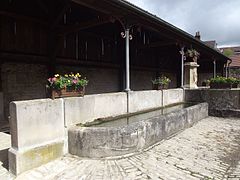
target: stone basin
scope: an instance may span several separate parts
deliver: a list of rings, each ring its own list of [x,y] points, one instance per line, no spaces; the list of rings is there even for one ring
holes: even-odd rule
[[[77,126],[68,130],[68,139],[69,153],[75,155],[82,157],[95,158],[100,158],[124,155],[138,151],[141,151],[182,130],[191,126],[198,121],[207,117],[208,115],[208,103],[202,103],[194,105],[188,106],[183,105],[179,108],[175,108],[172,106],[173,111],[166,111],[165,115],[159,111],[161,110],[149,112],[151,115],[147,116],[143,114],[141,116],[137,115],[118,119],[113,118],[112,122],[107,121],[103,123],[95,124],[89,127],[81,127]],[[118,121],[121,123],[116,123]]]

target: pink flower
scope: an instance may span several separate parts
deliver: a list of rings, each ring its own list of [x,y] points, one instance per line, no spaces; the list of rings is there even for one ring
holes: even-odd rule
[[[73,82],[73,84],[77,84],[78,80],[75,79],[71,82]]]
[[[52,77],[52,82],[54,82],[58,79],[54,77],[53,79]]]

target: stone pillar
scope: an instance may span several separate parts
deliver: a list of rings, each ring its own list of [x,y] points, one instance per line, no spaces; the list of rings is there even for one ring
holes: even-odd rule
[[[195,62],[187,62],[184,64],[185,66],[184,70],[185,68],[184,76],[185,74],[185,83],[184,87],[187,88],[198,88],[197,85],[198,78],[197,69],[200,66]]]

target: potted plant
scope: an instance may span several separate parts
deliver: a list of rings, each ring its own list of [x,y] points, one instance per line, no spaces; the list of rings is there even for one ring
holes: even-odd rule
[[[230,89],[232,86],[233,80],[231,78],[227,78],[218,76],[215,78],[210,79],[210,88],[213,89]]]
[[[240,79],[238,79],[233,77],[228,78],[231,79],[232,83],[232,88],[239,88],[240,83]]]
[[[210,85],[210,80],[205,80],[202,82],[202,86],[206,86],[206,87]]]
[[[63,76],[58,74],[54,75],[54,77],[48,79],[47,89],[52,99],[58,98],[61,97],[67,97],[80,96],[84,96],[85,92],[85,87],[88,83],[88,80],[85,78],[81,78],[81,75],[78,73],[75,74],[71,73],[70,74],[66,74]]]
[[[153,80],[152,79],[153,90],[158,90],[167,89],[169,84],[171,81],[168,77],[164,76],[160,76],[162,77],[158,77]]]
[[[197,62],[198,58],[199,58],[200,54],[197,50],[193,49],[189,49],[185,52],[186,60],[189,62]]]

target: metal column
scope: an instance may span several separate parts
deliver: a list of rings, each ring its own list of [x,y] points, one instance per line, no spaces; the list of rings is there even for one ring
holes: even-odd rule
[[[213,77],[216,78],[216,60],[213,61],[214,67],[214,72]]]
[[[180,52],[181,54],[181,86],[183,89],[184,85],[184,47],[182,47]]]
[[[125,36],[126,42],[126,87],[125,91],[130,91],[130,56],[129,51],[130,53],[129,48],[130,48],[129,44],[130,38],[129,32],[129,28],[128,27],[125,31],[125,34],[126,38]]]

